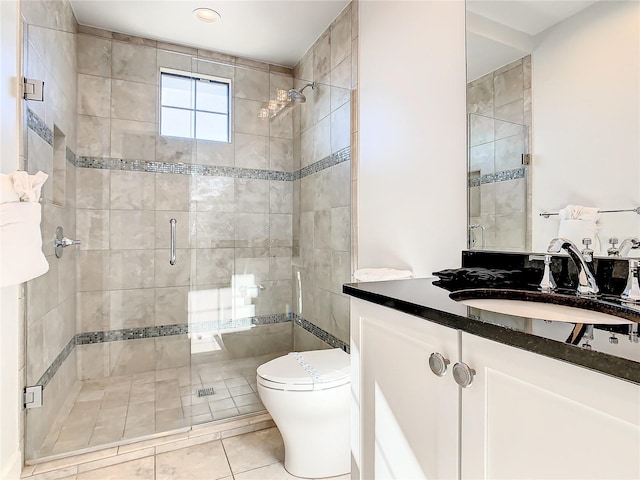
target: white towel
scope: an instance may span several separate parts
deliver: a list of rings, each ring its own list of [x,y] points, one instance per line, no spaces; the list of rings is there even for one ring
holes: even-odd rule
[[[578,205],[568,205],[559,211],[560,222],[558,232],[558,237],[570,240],[580,248],[582,248],[582,240],[585,238],[590,238],[592,243],[591,247],[597,255],[601,249],[601,244],[599,239],[597,222],[599,217],[598,208],[594,207],[586,207]]]
[[[381,281],[389,280],[406,279],[412,277],[412,271],[408,270],[400,270],[388,268],[366,268],[362,269],[356,270],[353,275],[356,280],[364,282]]]
[[[13,178],[13,174],[0,174],[0,204],[5,203],[16,202],[20,201],[20,198],[16,192],[14,187]]]
[[[12,174],[13,179],[14,189],[20,200],[24,202],[38,202],[40,198],[42,186],[49,176],[40,170],[34,175],[30,175],[23,171],[17,171]]]
[[[40,229],[41,213],[41,205],[37,202],[17,202],[0,204],[0,286],[16,285],[40,276],[48,271],[49,265],[42,251],[42,242]]]

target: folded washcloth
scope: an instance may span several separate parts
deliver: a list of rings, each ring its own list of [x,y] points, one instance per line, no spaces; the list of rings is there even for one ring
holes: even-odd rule
[[[353,275],[356,280],[364,282],[381,281],[389,280],[406,279],[412,277],[412,272],[409,270],[399,270],[388,268],[366,268],[355,271]]]
[[[596,254],[600,253],[601,247],[601,243],[598,234],[598,228],[597,223],[599,216],[599,209],[595,207],[586,207],[578,205],[568,205],[559,211],[560,222],[558,232],[558,237],[569,239],[581,249],[583,239],[587,238],[591,239],[591,247]]]
[[[40,170],[34,175],[30,175],[24,171],[18,171],[12,174],[14,189],[21,202],[38,202],[40,198],[42,186],[49,176]]]
[[[16,285],[40,276],[48,271],[49,266],[42,251],[42,243],[40,227],[41,215],[41,205],[36,202],[14,202],[0,204],[0,286]]]
[[[599,215],[599,209],[595,207],[587,207],[579,205],[573,205],[569,204],[558,212],[560,220],[577,220],[590,221],[597,222]]]

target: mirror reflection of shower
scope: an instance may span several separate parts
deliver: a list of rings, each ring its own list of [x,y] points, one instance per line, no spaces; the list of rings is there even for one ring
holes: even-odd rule
[[[285,114],[298,104],[306,103],[306,95],[302,92],[309,87],[314,91],[316,87],[316,82],[310,82],[300,89],[291,88],[288,91],[283,89],[277,89],[275,99],[270,100],[260,108],[258,116],[260,118],[272,120]]]

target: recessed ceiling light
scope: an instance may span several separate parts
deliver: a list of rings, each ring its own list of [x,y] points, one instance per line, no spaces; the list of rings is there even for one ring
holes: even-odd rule
[[[214,23],[218,22],[221,18],[220,14],[214,10],[207,8],[196,8],[193,12],[196,18],[201,21],[207,23]]]

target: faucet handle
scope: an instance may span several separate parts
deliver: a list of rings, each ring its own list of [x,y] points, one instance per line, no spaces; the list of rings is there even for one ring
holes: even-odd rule
[[[540,290],[545,293],[549,293],[553,291],[558,287],[554,279],[550,268],[551,264],[552,256],[547,254],[544,259],[544,271],[543,276],[539,285]]]
[[[607,251],[608,256],[619,256],[620,252],[616,245],[619,241],[620,240],[616,237],[610,237],[608,242],[611,246]]]
[[[638,277],[640,272],[640,261],[631,259],[628,261],[629,265],[629,269],[627,283],[624,291],[621,296],[622,300],[629,302],[636,303],[640,302],[640,282]]]
[[[593,259],[593,250],[589,248],[589,247],[592,242],[591,238],[586,237],[582,239],[582,242],[585,247],[581,252],[584,258],[587,262],[591,262]]]

